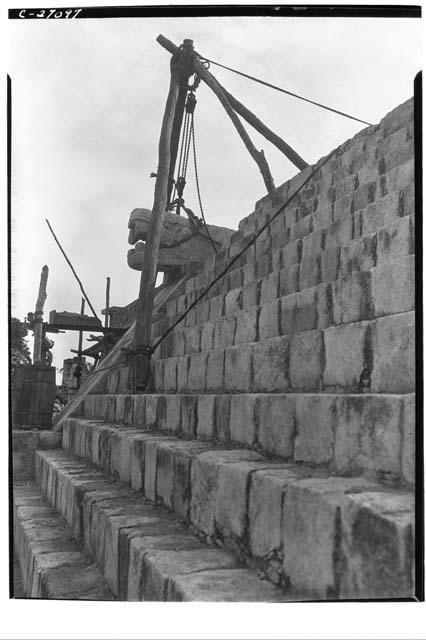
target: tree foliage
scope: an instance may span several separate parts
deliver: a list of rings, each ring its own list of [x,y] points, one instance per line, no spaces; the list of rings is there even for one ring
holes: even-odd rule
[[[11,318],[10,332],[11,354],[11,367],[19,365],[27,365],[31,364],[31,357],[29,348],[26,339],[28,331],[24,323],[16,318]]]

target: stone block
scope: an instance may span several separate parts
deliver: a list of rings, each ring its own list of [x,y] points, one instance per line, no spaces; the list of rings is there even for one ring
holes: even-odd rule
[[[285,296],[298,291],[299,289],[299,272],[300,268],[298,264],[294,264],[284,269],[281,269],[279,273],[279,296]]]
[[[405,312],[414,309],[415,283],[414,256],[407,256],[401,259],[381,264],[372,270],[372,294],[376,316]]]
[[[236,330],[236,316],[229,318],[226,316],[215,321],[214,342],[214,350],[222,349],[233,344]]]
[[[415,480],[415,472],[416,468],[415,463],[415,441],[416,431],[415,408],[415,394],[408,394],[402,398],[403,405],[402,422],[402,446],[401,465],[402,477],[404,481],[410,484],[414,484]]]
[[[360,209],[364,209],[369,204],[375,201],[378,191],[378,186],[376,180],[372,180],[361,185],[354,191],[353,200],[353,210],[356,211]]]
[[[261,282],[260,297],[260,304],[262,305],[267,302],[273,300],[277,298],[278,290],[278,272],[272,272],[265,277]]]
[[[321,266],[320,255],[304,255],[301,260],[299,272],[299,290],[301,291],[304,289],[312,287],[321,282]]]
[[[290,229],[290,241],[294,241],[298,239],[303,238],[312,232],[312,216],[308,215],[303,217],[293,224]]]
[[[184,438],[194,439],[197,427],[197,403],[198,397],[191,395],[181,395],[181,431]]]
[[[282,266],[285,268],[298,263],[300,261],[302,253],[302,240],[298,239],[287,244],[282,250]]]
[[[260,342],[253,345],[253,390],[257,392],[263,392],[284,391],[288,389],[289,385],[289,340],[287,336],[283,336],[269,339],[264,342]]]
[[[217,481],[217,489],[214,515],[216,527],[225,538],[231,536],[240,541],[246,532],[247,505],[250,476],[257,468],[265,466],[265,462],[249,461],[224,463],[219,467]]]
[[[246,309],[247,308],[258,305],[259,299],[258,290],[259,292],[259,284],[257,281],[253,281],[243,286],[242,291],[242,308]]]
[[[324,249],[328,249],[332,247],[341,247],[350,243],[353,237],[353,218],[352,214],[338,220],[331,225],[326,232]]]
[[[150,500],[155,502],[157,495],[156,491],[157,453],[158,448],[162,441],[161,438],[155,438],[144,441],[144,496]]]
[[[210,301],[204,298],[202,301],[197,304],[196,311],[196,324],[202,325],[208,321],[210,312],[210,307],[209,309]]]
[[[300,334],[293,334],[290,339],[290,364],[289,368],[290,378],[290,383],[293,390],[310,391],[316,391],[321,387],[322,381],[322,373],[324,353],[324,345],[323,332],[319,331],[308,331]]]
[[[280,299],[276,299],[263,303],[260,308],[258,326],[259,324],[259,340],[263,341],[269,338],[278,336],[280,332]],[[250,341],[255,341],[256,337],[255,335]]]
[[[294,457],[296,461],[317,464],[326,464],[332,460],[334,449],[334,435],[336,428],[336,397],[332,395],[301,395],[296,397],[296,407],[295,418],[297,430],[294,448]]]
[[[215,402],[216,396],[208,394],[203,394],[198,397],[198,410],[197,433],[197,437],[200,439],[212,439],[215,434]]]
[[[206,386],[206,390],[210,392],[220,391],[223,389],[225,373],[225,350],[215,350],[208,353],[207,361]]]
[[[315,212],[312,216],[312,225],[313,231],[317,231],[328,227],[332,224],[333,220],[333,206],[327,203],[321,203]]]
[[[371,377],[371,390],[375,392],[408,393],[414,391],[415,385],[415,326],[414,311],[381,318],[375,321],[372,333],[373,367]]]
[[[333,308],[332,285],[323,283],[316,287],[316,328],[321,329],[325,329],[333,324]]]
[[[239,269],[235,269],[229,273],[229,288],[228,290],[242,287],[243,283],[243,268],[237,268]]]
[[[202,532],[206,535],[211,536],[215,533],[215,513],[217,489],[218,472],[221,465],[226,463],[243,460],[261,460],[260,456],[254,452],[241,450],[234,450],[232,451],[223,451],[205,452],[195,456],[191,468],[191,481],[192,495],[190,513],[190,517],[191,521],[197,530]]]
[[[311,288],[309,289],[305,289],[296,294],[296,306],[294,322],[295,322],[295,332],[301,332],[310,330],[316,328],[317,321],[316,314],[316,288]]]
[[[225,360],[225,387],[228,392],[250,392],[252,387],[253,379],[252,365],[253,353],[253,343],[242,344],[226,349]]]
[[[280,333],[283,335],[289,335],[296,331],[296,313],[297,297],[297,293],[293,293],[285,296],[280,299],[281,306],[281,310],[280,321],[281,319]]]
[[[161,359],[154,362],[154,385],[156,390],[160,392],[164,390],[164,363],[165,361]]]
[[[386,183],[388,192],[397,191],[401,190],[414,183],[414,160],[413,158],[402,164],[395,167],[386,174]]]
[[[183,392],[187,391],[188,387],[188,375],[190,358],[188,354],[179,358],[177,362],[177,392]]]
[[[179,432],[181,428],[180,411],[180,395],[168,395],[166,398],[166,411],[165,430],[172,432]]]
[[[241,308],[242,296],[242,288],[237,288],[239,289],[234,289],[228,292],[225,297],[225,315],[229,316],[234,314],[238,312]]]
[[[352,194],[353,188],[352,188],[351,192],[343,195],[337,199],[334,203],[333,221],[337,221],[341,218],[351,214],[352,212],[353,192]],[[353,177],[349,177],[351,178],[353,185]]]
[[[163,389],[165,393],[175,392],[177,389],[177,366],[178,358],[169,358],[164,361],[164,380]]]
[[[225,295],[220,295],[215,297],[210,300],[210,304],[209,319],[214,320],[220,317],[225,314]]]
[[[190,327],[185,327],[185,353],[188,354],[195,353],[200,351],[200,331],[198,326],[194,326]]]
[[[139,428],[145,428],[146,420],[145,405],[146,399],[144,395],[139,394],[134,397],[134,407],[133,418],[135,426]]]
[[[365,369],[372,368],[366,361],[366,334],[368,323],[363,322],[326,328],[324,334],[325,356],[324,383],[325,388],[352,390],[356,390],[368,383],[364,382]]]
[[[207,353],[202,353],[191,354],[190,359],[189,369],[188,376],[188,390],[192,392],[200,391],[204,391],[206,386],[206,365]]]
[[[274,272],[279,271],[282,267],[283,265],[282,252],[281,244],[280,246],[274,248],[272,252],[272,271]]]
[[[342,539],[348,541],[345,550],[339,588],[341,598],[414,598],[413,568],[414,550],[414,495],[407,492],[395,491],[384,492],[380,489],[360,492],[348,492],[341,511],[341,521]]]
[[[332,248],[326,249],[322,252],[320,257],[321,263],[321,276],[323,282],[333,282],[338,276],[339,271],[340,253],[341,250],[340,247],[330,247]]]
[[[216,396],[215,409],[215,438],[223,442],[228,442],[230,437],[229,433],[230,427],[229,423],[230,415],[230,406],[231,396],[223,394]]]
[[[399,478],[401,463],[401,419],[402,397],[395,395],[377,395],[363,394],[338,396],[336,403],[337,423],[334,458],[334,465],[337,473],[361,473],[367,471],[371,471],[390,475],[392,479]]]
[[[380,230],[377,235],[377,263],[380,264],[385,261],[397,259],[414,253],[414,230],[412,218],[410,216],[406,216],[397,220],[387,227]]]
[[[294,449],[295,423],[295,395],[267,394],[258,396],[257,415],[258,413],[258,444],[264,451],[271,455],[277,455],[283,458],[292,458]]]
[[[236,394],[231,396],[230,407],[229,430],[230,440],[232,441],[250,446],[253,445],[256,439],[256,417],[255,412],[256,398],[256,394]]]
[[[359,271],[368,271],[376,265],[376,237],[372,235],[369,236],[364,236],[361,238],[352,242],[347,247],[342,247],[340,254],[340,276],[343,277]]]
[[[173,355],[177,357],[184,355],[185,351],[185,330],[183,326],[179,326],[174,329],[173,334]]]
[[[245,265],[242,269],[243,277],[243,283],[244,287],[253,282],[256,278],[255,268],[255,264],[249,262],[249,263]]]
[[[147,394],[146,397],[145,407],[146,425],[146,429],[152,429],[156,424],[158,395],[151,394]]]
[[[371,277],[369,272],[355,272],[350,276],[346,276],[335,281],[331,286],[332,295],[333,315],[335,324],[343,324],[365,320],[372,317]]]
[[[388,194],[376,200],[376,202],[369,204],[361,213],[361,227],[358,235],[367,234],[375,234],[379,229],[384,228],[393,223],[400,216],[400,202],[399,193],[396,191]]]
[[[253,342],[257,340],[259,307],[253,307],[240,311],[236,317],[236,321],[235,344]],[[232,343],[229,343],[225,346],[232,346]]]
[[[256,277],[259,279],[264,277],[271,272],[272,264],[272,259],[270,253],[260,258],[256,258]]]
[[[336,541],[340,539],[339,527],[340,525],[339,514],[345,499],[345,493],[351,489],[361,489],[367,485],[367,481],[357,478],[334,478],[326,479],[317,478],[313,479],[303,479],[288,486],[284,496],[282,525],[283,529],[284,560],[283,564],[284,572],[293,588],[302,590],[321,599],[339,596],[339,573],[336,569]]]
[[[202,352],[213,350],[214,340],[215,321],[210,321],[204,323],[201,328],[201,339],[200,346]]]
[[[249,494],[249,511],[248,515],[249,525],[249,542],[252,555],[265,559],[273,554],[279,555],[282,551],[282,527],[281,529],[283,497],[288,486],[303,477],[303,471],[294,465],[282,465],[282,469],[272,469],[258,470],[251,475]]]

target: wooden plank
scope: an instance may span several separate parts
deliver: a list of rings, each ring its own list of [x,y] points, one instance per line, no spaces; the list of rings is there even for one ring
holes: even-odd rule
[[[141,276],[133,346],[133,354],[130,359],[130,375],[131,385],[134,392],[145,389],[149,373],[149,355],[143,349],[150,346],[155,283],[157,274],[157,265],[162,226],[165,208],[167,204],[167,193],[170,165],[170,152],[171,134],[179,88],[179,71],[172,67],[170,83],[162,124],[159,145],[159,158],[150,226],[148,231],[144,259],[144,265]]]
[[[44,306],[47,296],[47,283],[49,270],[46,264],[42,269],[40,280],[38,295],[36,303],[34,321],[34,335],[33,358],[33,364],[45,364],[41,362],[43,331],[43,312]]]

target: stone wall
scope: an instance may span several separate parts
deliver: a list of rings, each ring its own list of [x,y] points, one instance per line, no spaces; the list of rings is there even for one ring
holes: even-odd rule
[[[235,442],[295,461],[324,465],[341,474],[373,472],[392,480],[412,482],[414,478],[414,254],[414,163],[413,100],[409,100],[386,116],[377,126],[368,127],[339,147],[328,162],[209,293],[163,343],[153,356],[154,394],[153,423],[165,425],[167,413],[180,423],[195,422],[188,432],[223,441]],[[257,203],[255,211],[241,221],[229,247],[214,257],[201,274],[186,281],[184,293],[167,303],[154,327],[154,336],[160,336],[286,200],[313,170],[308,168]],[[108,386],[109,393],[126,392],[126,370],[112,372]]]

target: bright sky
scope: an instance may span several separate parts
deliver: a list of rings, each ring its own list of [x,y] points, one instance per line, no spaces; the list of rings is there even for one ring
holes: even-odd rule
[[[154,41],[160,32],[179,45],[185,37],[193,38],[195,48],[205,56],[374,123],[413,94],[413,78],[420,68],[420,20],[400,19],[238,18],[213,18],[117,19],[10,22],[13,138],[12,217],[12,314],[21,319],[34,308],[42,265],[50,268],[45,318],[52,309],[79,312],[81,299],[79,287],[44,222],[48,218],[74,265],[98,314],[105,305],[106,276],[111,276],[111,305],[126,305],[137,297],[140,275],[127,267],[127,220],[133,207],[152,207],[154,182],[148,175],[156,170],[159,132],[169,81],[169,54]],[[225,112],[207,86],[201,85],[197,93],[196,128],[200,182],[207,221],[237,229],[239,220],[253,211],[255,202],[265,194],[263,180]],[[223,85],[292,146],[310,164],[359,131],[363,125],[279,93],[213,66],[211,70]],[[298,172],[284,156],[248,127],[256,146],[264,149],[277,186]],[[78,333],[52,335],[55,342],[53,364],[60,368],[70,349],[77,347]],[[185,195],[187,204],[199,215],[191,165]]]

